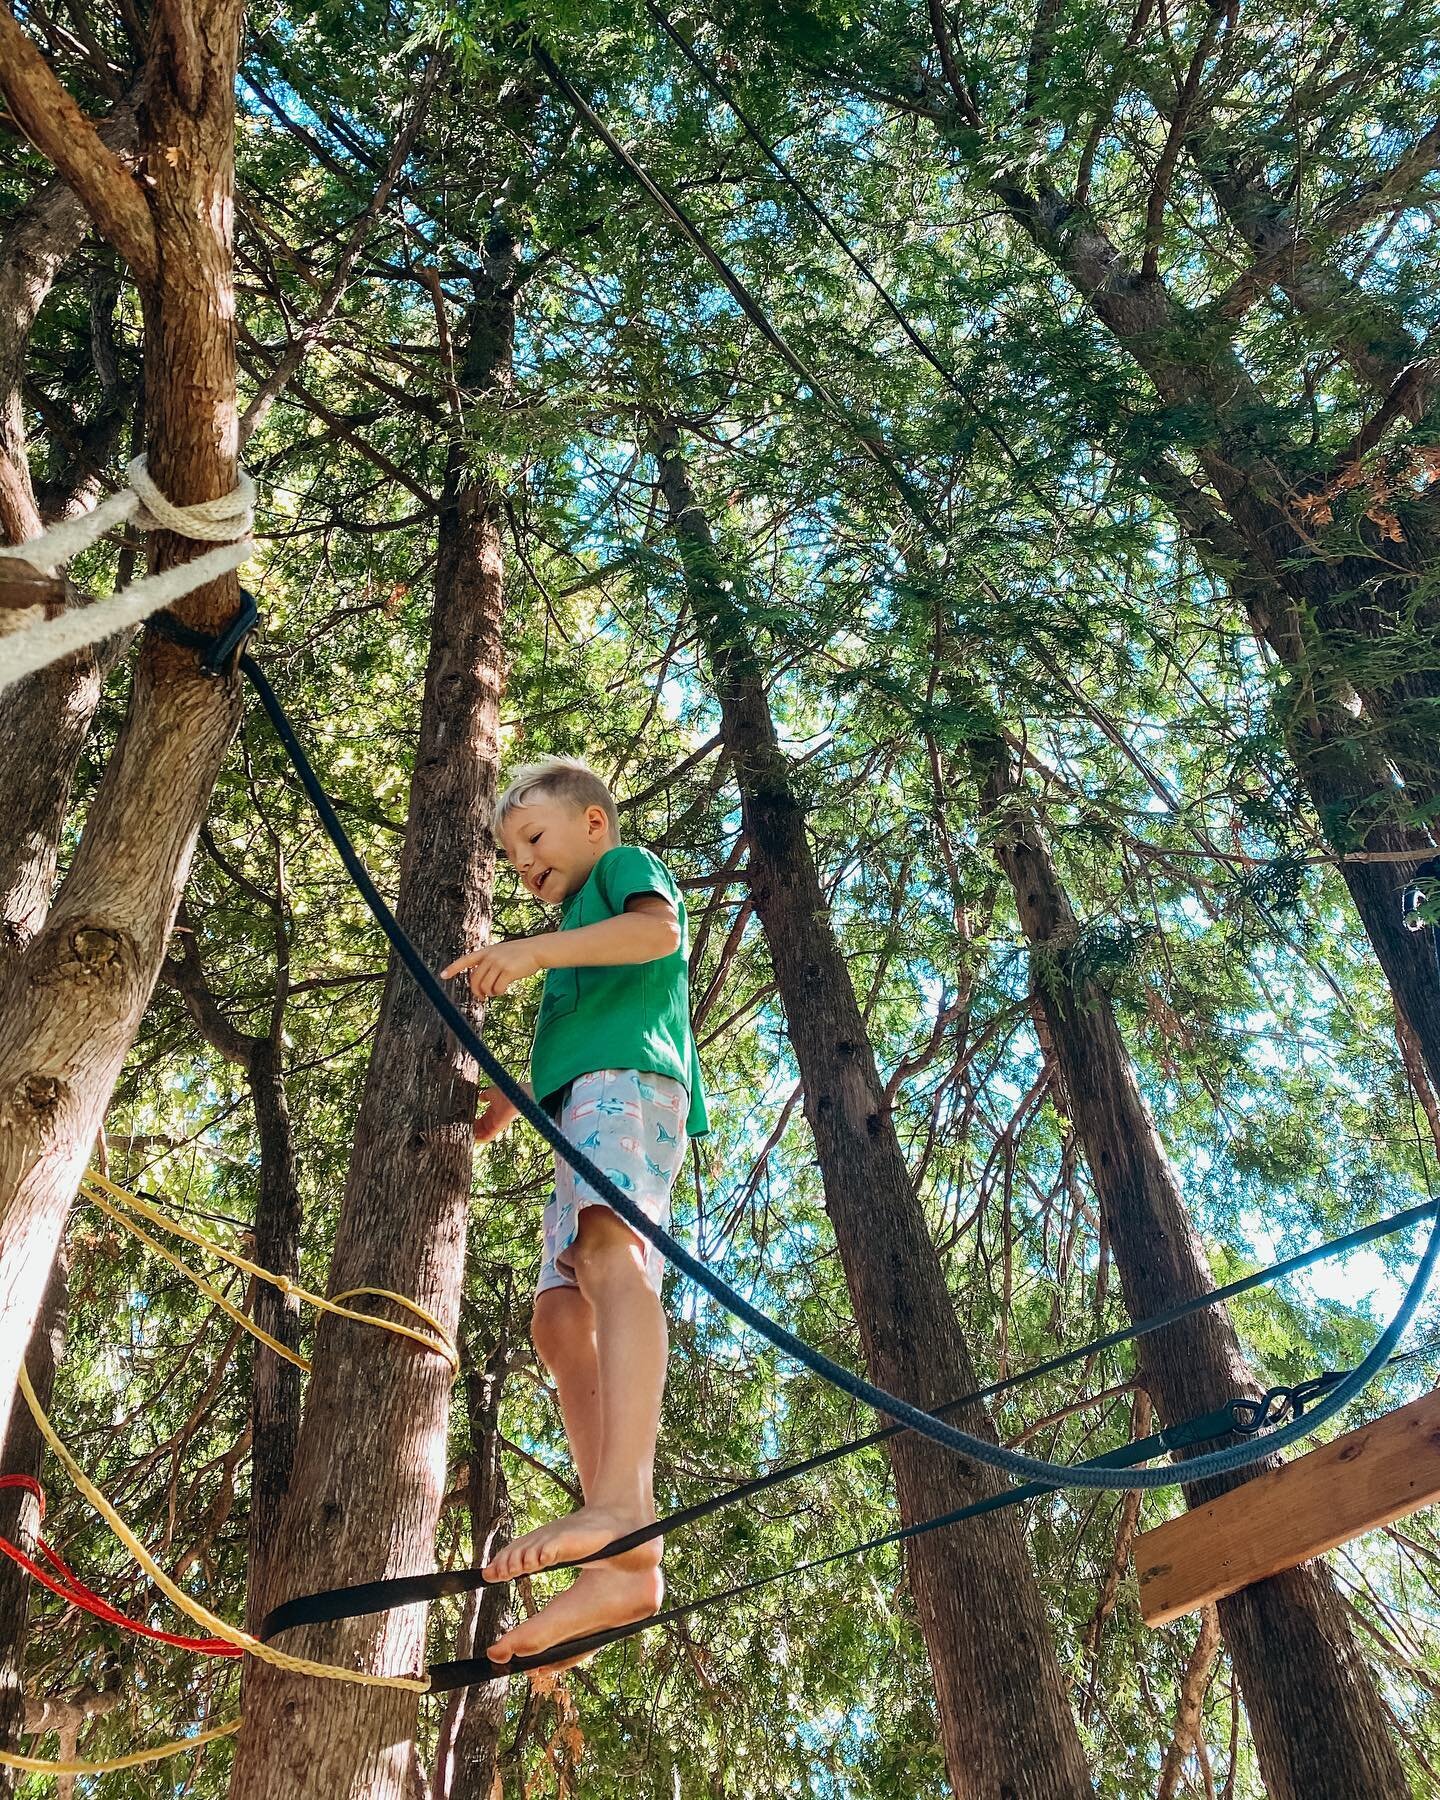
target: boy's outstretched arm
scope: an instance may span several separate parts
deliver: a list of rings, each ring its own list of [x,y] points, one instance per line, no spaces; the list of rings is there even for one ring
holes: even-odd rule
[[[622,914],[591,925],[496,943],[455,960],[440,972],[443,979],[468,971],[471,993],[478,999],[505,993],[517,981],[532,977],[546,969],[637,964],[660,959],[678,950],[682,936],[673,903],[657,893],[631,896]]]

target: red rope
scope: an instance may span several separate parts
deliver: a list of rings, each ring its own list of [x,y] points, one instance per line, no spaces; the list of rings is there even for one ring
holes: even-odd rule
[[[131,1633],[194,1653],[212,1656],[237,1657],[245,1653],[242,1647],[217,1638],[194,1638],[168,1633],[124,1615],[77,1577],[53,1548],[37,1534],[36,1549],[59,1574],[53,1576],[10,1541],[0,1535],[0,1552],[12,1559],[34,1579],[63,1600]],[[39,1482],[25,1475],[0,1475],[0,1489],[22,1489],[36,1499],[42,1519],[46,1503]]]

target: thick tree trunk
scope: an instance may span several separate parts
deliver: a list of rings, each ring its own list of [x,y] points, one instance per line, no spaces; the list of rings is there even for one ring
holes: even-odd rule
[[[20,1357],[34,1323],[65,1217],[116,1079],[154,985],[203,813],[241,710],[238,684],[201,678],[196,655],[154,638],[139,655],[129,713],[67,876],[42,929],[5,971],[0,990],[0,1433],[8,1427]],[[189,20],[198,29],[178,51],[157,14],[151,80],[140,113],[139,141],[145,181],[135,179],[75,110],[5,6],[0,5],[0,88],[27,132],[75,182],[102,231],[131,263],[145,302],[148,466],[160,489],[181,505],[224,496],[235,486],[237,440],[232,246],[235,71],[242,10],[238,0],[203,0]],[[228,576],[178,602],[177,614],[197,630],[215,630],[235,613],[238,585]],[[152,562],[161,569],[191,558],[194,547],[162,533],[153,541]]]
[[[276,1596],[429,1569],[444,1482],[450,1372],[441,1359],[384,1333],[327,1316],[321,1323],[275,1571]],[[500,508],[491,488],[472,479],[458,446],[451,458],[441,517],[430,650],[396,912],[421,953],[434,967],[488,936],[494,853],[489,827],[498,767],[503,570]],[[331,1271],[331,1292],[374,1285],[412,1296],[454,1331],[458,1317],[473,1155],[476,1072],[392,954],[359,1116]],[[413,1694],[302,1680],[260,1664],[250,1672],[231,1800],[399,1800],[411,1784],[416,1703]],[[423,1612],[411,1609],[287,1633],[284,1647],[297,1654],[382,1672],[415,1674],[423,1665]],[[485,299],[488,318],[501,320],[484,375],[503,380],[513,331],[510,248]]]
[[[1070,1113],[1087,1158],[1131,1317],[1141,1318],[1209,1290],[1215,1284],[1181,1198],[1179,1182],[1138,1083],[1107,992],[1071,966],[1078,924],[1044,841],[1029,810],[1007,745],[998,736],[973,746],[982,810],[995,826],[995,852],[1012,888],[1032,960],[1032,994],[1046,1024]],[[1243,1692],[1267,1792],[1276,1800],[1309,1800],[1321,1793],[1344,1794],[1347,1800],[1402,1800],[1409,1792],[1381,1699],[1354,1641],[1342,1599],[1326,1565],[1318,1561],[1235,1594],[1220,1604],[1221,1625]],[[1144,1383],[1171,1425],[1257,1389],[1224,1309],[1213,1307],[1138,1343]],[[1199,1486],[1187,1496],[1195,1504],[1248,1478],[1244,1475]]]
[[[799,805],[775,733],[762,681],[705,517],[691,489],[674,424],[664,420],[653,432],[662,487],[678,542],[687,587],[721,706],[725,742],[736,772],[748,842],[751,892],[767,937],[802,1081],[832,1222],[871,1379],[923,1406],[935,1406],[977,1386],[976,1374],[899,1144],[843,952],[833,933]],[[954,1531],[918,1539],[909,1547],[910,1580],[934,1675],[948,1773],[959,1800],[1089,1795],[1092,1785],[1015,1512],[1005,1512]],[[909,1522],[962,1505],[1002,1487],[999,1477],[914,1436],[901,1435],[889,1446],[902,1518]],[[985,1408],[973,1405],[953,1417],[966,1431],[994,1437]]]
[[[0,1748],[15,1751],[22,1747],[19,1741],[26,1710],[23,1682],[23,1661],[31,1577],[9,1558],[0,1561]],[[65,1336],[68,1294],[66,1258],[63,1253],[56,1257],[27,1353],[26,1366],[40,1404],[48,1409]],[[0,1460],[0,1473],[40,1477],[43,1442],[27,1408],[20,1407],[13,1416]],[[0,1490],[0,1534],[33,1557],[40,1516],[36,1501],[22,1490]],[[17,1778],[13,1771],[0,1766],[0,1800],[10,1800]]]
[[[465,1372],[470,1441],[469,1494],[473,1566],[481,1567],[511,1530],[511,1512],[501,1453],[499,1414],[508,1360],[508,1335],[503,1329],[496,1349],[481,1369],[471,1363]],[[449,1733],[443,1732],[429,1800],[493,1800],[500,1758],[500,1738],[505,1719],[509,1682],[502,1680],[464,1690],[453,1697],[458,1704]],[[468,1643],[457,1650],[458,1656],[472,1655],[494,1641],[506,1627],[514,1600],[508,1587],[482,1588],[469,1615]]]

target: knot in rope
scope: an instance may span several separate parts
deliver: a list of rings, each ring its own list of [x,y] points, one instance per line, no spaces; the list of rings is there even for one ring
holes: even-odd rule
[[[230,543],[246,537],[252,528],[256,495],[255,484],[243,468],[237,468],[237,485],[230,493],[217,499],[181,507],[168,499],[153,481],[144,455],[135,457],[127,466],[127,484],[140,503],[131,520],[139,530],[165,530],[196,542]]]
[[[166,530],[188,540],[215,546],[190,560],[144,578],[106,600],[71,608],[54,618],[43,619],[0,635],[0,693],[26,676],[143,621],[197,589],[240,567],[251,556],[256,489],[248,474],[238,466],[236,487],[225,496],[184,506],[172,502],[153,481],[143,455],[127,466],[127,485],[82,516],[56,525],[18,547],[0,547],[0,556],[16,557],[40,569],[53,570],[66,564],[118,526],[127,523],[144,532]]]

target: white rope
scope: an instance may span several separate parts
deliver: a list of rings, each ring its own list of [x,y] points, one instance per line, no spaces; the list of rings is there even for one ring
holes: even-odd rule
[[[188,593],[239,567],[251,555],[255,488],[243,469],[238,471],[236,489],[220,499],[184,506],[175,505],[155,486],[142,455],[127,465],[127,486],[84,515],[58,525],[17,547],[0,547],[0,556],[19,559],[48,572],[62,566],[121,524],[129,523],[141,531],[167,530],[190,540],[221,546],[157,575],[146,577],[114,596],[0,636],[0,693],[27,676],[81,648],[133,626]]]

